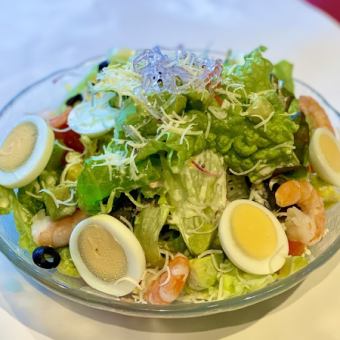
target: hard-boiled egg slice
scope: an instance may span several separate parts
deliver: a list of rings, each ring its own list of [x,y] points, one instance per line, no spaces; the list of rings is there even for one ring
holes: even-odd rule
[[[219,236],[222,247],[229,259],[239,268],[246,272],[253,274],[270,274],[276,272],[283,266],[288,255],[288,240],[284,231],[280,223],[274,215],[267,209],[263,206],[255,202],[248,200],[235,200],[226,207],[222,215],[219,226]]]
[[[80,275],[89,286],[105,293],[116,296],[123,296],[129,293],[134,289],[141,279],[145,269],[146,264],[144,252],[139,242],[133,233],[121,222],[112,216],[102,214],[87,218],[79,223],[72,232],[69,245],[72,259]]]
[[[115,125],[115,120],[120,110],[113,108],[109,105],[109,101],[113,94],[107,94],[101,95],[97,94],[93,99],[89,101],[85,101],[75,106],[69,114],[68,119],[68,124],[70,128],[79,134],[87,135],[91,137],[97,137],[104,134],[113,129]]]
[[[0,149],[0,185],[10,188],[18,188],[28,184],[38,177],[46,166],[52,153],[54,141],[54,134],[52,130],[44,120],[38,116],[27,115],[20,119],[9,132],[4,139]]]
[[[319,177],[333,185],[340,186],[340,143],[332,133],[331,131],[326,128],[317,128],[313,133],[311,139],[309,147],[310,160],[313,167],[319,176]]]

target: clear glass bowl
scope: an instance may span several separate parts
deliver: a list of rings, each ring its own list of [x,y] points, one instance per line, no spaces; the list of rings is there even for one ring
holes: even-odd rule
[[[10,261],[22,271],[50,290],[66,298],[94,308],[106,310],[123,314],[144,317],[169,318],[191,317],[211,314],[243,308],[275,296],[284,292],[296,285],[329,259],[340,247],[340,218],[340,203],[328,211],[327,227],[329,231],[321,242],[311,248],[313,259],[311,263],[301,270],[286,278],[278,281],[260,290],[241,296],[219,301],[200,303],[177,303],[167,306],[155,306],[121,301],[113,297],[94,290],[88,287],[83,280],[66,277],[55,271],[47,271],[34,265],[29,254],[18,246],[17,241],[18,237],[12,215],[1,216],[0,223],[0,250]],[[54,110],[67,97],[67,89],[77,84],[94,65],[100,62],[103,58],[95,58],[82,64],[55,72],[26,88],[11,100],[0,112],[0,129],[2,137],[10,122],[27,113],[36,114]],[[317,92],[302,81],[296,80],[296,95],[304,94],[313,96],[325,107],[334,125],[340,127],[340,114]]]

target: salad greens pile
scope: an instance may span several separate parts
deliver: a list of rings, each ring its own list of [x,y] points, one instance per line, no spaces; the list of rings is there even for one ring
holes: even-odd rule
[[[81,93],[84,101],[105,97],[116,113],[114,129],[99,136],[79,135],[83,150],[71,150],[61,138],[55,144],[53,153],[46,169],[35,181],[16,192],[0,187],[0,214],[6,214],[12,211],[20,237],[20,246],[30,251],[35,248],[30,229],[35,215],[42,211],[54,221],[72,215],[78,208],[90,215],[105,213],[121,217],[131,225],[145,252],[148,267],[161,268],[164,263],[163,250],[185,253],[190,259],[190,275],[183,299],[190,300],[222,299],[258,289],[302,267],[307,261],[301,257],[292,257],[282,273],[263,276],[247,274],[236,268],[222,253],[217,234],[218,221],[228,201],[249,197],[251,187],[261,184],[276,173],[292,171],[302,166],[307,153],[304,143],[298,137],[304,125],[297,112],[291,64],[284,60],[274,65],[264,57],[265,47],[260,47],[239,59],[228,55],[225,60],[215,60],[183,50],[175,52],[176,66],[170,65],[169,58],[158,48],[140,52],[119,52],[108,58],[108,66],[99,71],[95,67],[80,85],[70,92],[70,96]],[[59,249],[62,261],[57,270],[64,274],[78,276],[71,259],[69,251],[67,247]],[[62,112],[67,108],[64,103],[56,112]],[[209,250],[217,252],[209,255]]]

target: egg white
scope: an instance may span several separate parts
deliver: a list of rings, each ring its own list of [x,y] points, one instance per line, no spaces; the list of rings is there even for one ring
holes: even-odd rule
[[[89,101],[83,102],[77,105],[73,108],[69,114],[68,119],[68,124],[71,129],[79,134],[86,135],[92,137],[97,137],[102,135],[108,132],[113,129],[115,125],[115,121],[118,114],[119,110],[111,107],[107,101],[114,95],[110,94],[108,95],[104,95],[103,97],[94,99],[93,103]]]
[[[102,214],[90,217],[82,221],[76,226],[72,232],[70,239],[69,247],[72,259],[80,275],[89,286],[99,291],[119,297],[130,293],[136,287],[131,281],[123,280],[117,283],[113,282],[107,282],[94,275],[86,266],[79,253],[78,240],[80,234],[87,226],[95,224],[106,229],[122,247],[125,253],[127,260],[127,271],[126,276],[137,282],[141,280],[146,267],[145,254],[139,242],[131,230],[127,228],[124,224],[117,219],[109,215]]]
[[[340,143],[334,136],[327,128],[318,128],[313,132],[310,143],[309,148],[310,161],[315,171],[316,171],[320,178],[333,185],[340,186],[340,173],[335,171],[328,163],[320,144],[320,136],[324,134],[332,138],[338,147],[339,151],[339,155],[333,155],[336,157],[340,157]]]
[[[248,273],[262,275],[271,274],[279,270],[283,266],[288,255],[288,239],[280,223],[274,215],[267,209],[263,206],[255,202],[249,200],[239,199],[241,200],[236,200],[227,205],[220,220],[219,229],[219,234],[220,242],[225,253],[229,259],[235,266]],[[231,226],[231,217],[234,208],[241,204],[248,204],[256,207],[264,212],[271,220],[276,232],[277,242],[275,249],[271,255],[264,259],[256,259],[250,256],[240,249],[237,243],[234,239]]]
[[[54,134],[52,130],[41,116],[28,115],[23,117],[18,121],[16,123],[4,139],[4,141],[7,137],[16,126],[26,123],[30,123],[34,124],[37,130],[37,139],[32,152],[28,159],[21,165],[12,171],[6,171],[0,170],[0,185],[9,188],[19,188],[28,184],[38,177],[47,165],[53,150],[54,140]]]

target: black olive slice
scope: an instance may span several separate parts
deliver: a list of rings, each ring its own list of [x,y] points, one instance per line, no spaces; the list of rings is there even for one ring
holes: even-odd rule
[[[32,258],[34,263],[38,266],[45,269],[49,269],[56,268],[59,264],[61,259],[59,254],[54,248],[45,246],[42,246],[35,249],[32,254]]]

